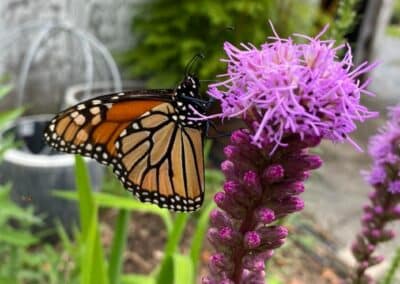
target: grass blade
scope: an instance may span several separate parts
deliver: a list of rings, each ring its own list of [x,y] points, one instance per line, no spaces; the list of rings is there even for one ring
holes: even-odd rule
[[[75,174],[77,193],[78,193],[79,207],[80,223],[82,234],[83,239],[86,240],[88,233],[89,226],[92,219],[92,217],[95,213],[94,206],[94,202],[92,198],[92,191],[90,183],[88,171],[85,163],[82,157],[75,155]]]
[[[382,283],[383,284],[392,284],[395,277],[396,271],[398,271],[400,267],[400,246],[396,251],[394,256],[392,260],[389,268],[386,273],[385,277]]]
[[[122,269],[123,261],[123,254],[126,246],[127,232],[129,221],[129,216],[130,212],[125,209],[121,209],[118,213],[115,229],[115,234],[113,240],[110,256],[109,267],[108,274],[110,283],[120,283],[120,278]]]
[[[185,226],[188,220],[190,215],[186,213],[176,213],[176,217],[174,221],[174,225],[172,230],[168,236],[168,238],[166,246],[164,250],[165,254],[165,255],[169,256],[173,255],[176,251],[180,241],[185,228]]]
[[[156,214],[162,218],[169,234],[172,229],[172,222],[171,215],[168,210],[160,208],[153,204],[143,203],[136,200],[131,197],[123,197],[105,193],[99,192],[93,193],[93,198],[97,205],[104,208],[125,209],[131,211],[135,211],[139,212]],[[63,198],[70,200],[77,200],[78,198],[77,194],[73,191],[57,190],[52,192],[55,196]]]
[[[108,284],[109,282],[107,276],[105,259],[103,249],[101,244],[99,231],[97,214],[97,210],[95,210],[96,214],[92,214],[89,226],[87,233],[87,238],[82,245],[81,273],[81,284]]]
[[[209,202],[209,203],[202,211],[197,223],[196,229],[193,236],[190,251],[190,257],[192,261],[193,264],[194,276],[196,276],[199,263],[201,250],[203,245],[204,238],[208,227],[209,221],[209,215],[212,209],[216,206],[214,202]]]
[[[150,276],[133,274],[128,274],[130,275],[123,275],[121,279],[121,284],[156,284],[156,280],[155,278]]]

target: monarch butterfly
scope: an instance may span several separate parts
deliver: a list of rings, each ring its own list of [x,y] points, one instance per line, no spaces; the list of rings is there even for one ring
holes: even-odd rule
[[[209,101],[199,98],[199,80],[191,75],[185,75],[184,80],[174,89],[166,89],[135,91],[116,93],[101,96],[82,102],[63,111],[50,121],[44,132],[44,139],[52,147],[60,151],[91,157],[103,164],[113,166],[113,171],[126,189],[130,191],[140,200],[144,202],[149,202],[170,210],[186,212],[194,211],[200,207],[203,201],[204,187],[203,137],[208,123],[204,121],[196,121],[190,118],[196,112],[205,114]]]

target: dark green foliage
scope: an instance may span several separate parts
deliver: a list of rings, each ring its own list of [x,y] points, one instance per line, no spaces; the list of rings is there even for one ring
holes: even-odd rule
[[[313,25],[318,13],[318,6],[309,3],[316,1],[305,1],[283,0],[279,1],[263,0],[234,0],[228,1],[214,0],[181,1],[165,0],[148,0],[136,5],[135,16],[132,23],[132,31],[136,38],[136,45],[129,51],[119,56],[119,60],[126,69],[128,76],[148,79],[150,87],[170,87],[176,85],[182,77],[186,65],[197,53],[204,53],[205,59],[199,64],[198,75],[201,79],[214,79],[216,74],[222,73],[226,66],[218,60],[224,57],[222,46],[224,41],[229,41],[236,44],[243,42],[250,42],[257,45],[265,41],[272,33],[267,21],[271,20],[280,36],[286,36],[294,32],[314,34]]]
[[[328,34],[328,38],[334,39],[339,43],[345,42],[345,36],[350,33],[358,21],[356,11],[357,11],[357,7],[360,3],[360,0],[340,0],[338,6],[336,14],[335,21],[332,26]]]
[[[0,283],[47,283],[51,284],[62,283],[73,283],[71,272],[73,264],[67,254],[63,252],[59,252],[49,244],[41,244],[42,240],[43,231],[34,233],[32,231],[33,226],[37,227],[43,224],[41,217],[35,216],[32,207],[22,208],[12,201],[10,197],[11,186],[0,186]]]

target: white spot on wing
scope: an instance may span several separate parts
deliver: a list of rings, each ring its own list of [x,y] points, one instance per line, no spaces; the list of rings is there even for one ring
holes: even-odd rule
[[[77,107],[77,110],[82,110],[86,108],[87,107],[83,104],[79,104]],[[71,115],[72,117],[72,114]]]

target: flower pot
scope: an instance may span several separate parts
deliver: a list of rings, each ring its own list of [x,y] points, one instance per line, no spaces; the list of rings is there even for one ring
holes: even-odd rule
[[[0,140],[9,134],[14,136],[18,146],[16,149],[7,150],[4,156],[4,159],[0,166],[0,185],[10,181],[13,187],[12,194],[13,199],[20,204],[26,205],[28,204],[33,205],[37,213],[43,214],[47,225],[51,225],[55,219],[59,219],[68,231],[71,227],[72,222],[77,224],[78,219],[78,215],[76,202],[58,198],[52,195],[52,191],[56,189],[69,191],[75,189],[74,160],[74,155],[60,153],[48,147],[44,142],[42,137],[44,128],[54,115],[36,115],[24,117],[9,125],[0,135]],[[94,190],[98,190],[101,184],[104,172],[104,167],[95,161],[90,159],[85,159],[89,170],[92,183]]]

